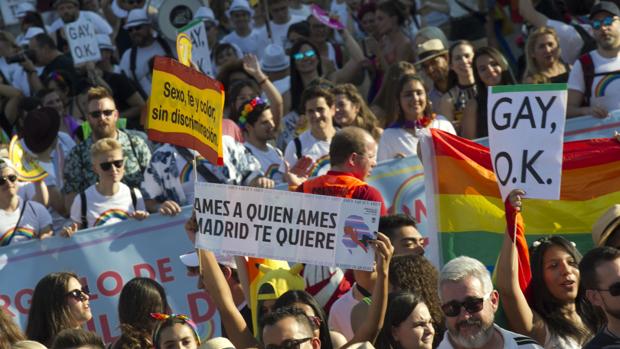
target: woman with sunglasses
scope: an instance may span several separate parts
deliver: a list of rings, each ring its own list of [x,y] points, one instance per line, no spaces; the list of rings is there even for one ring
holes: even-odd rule
[[[531,281],[525,293],[521,290],[519,280],[519,264],[517,260],[517,247],[510,236],[509,230],[518,229],[516,224],[522,205],[521,200],[526,193],[521,190],[513,190],[506,201],[507,229],[497,266],[497,287],[501,297],[503,309],[507,315],[508,324],[513,331],[529,336],[548,348],[578,349],[591,338],[592,334],[582,320],[590,317],[592,313],[590,306],[579,292],[580,276],[578,266],[581,256],[573,243],[560,236],[548,236],[535,241],[529,249],[531,273]]]
[[[58,333],[65,329],[79,328],[92,318],[92,314],[89,304],[89,294],[88,287],[82,286],[76,274],[69,272],[59,272],[46,275],[36,285],[32,296],[25,333],[28,339],[36,341],[50,347]]]
[[[427,306],[419,297],[412,293],[404,291],[391,293],[388,300],[388,305],[383,327],[375,343],[376,349],[432,349],[434,336],[435,332],[431,315]]]
[[[384,131],[381,137],[378,148],[377,157],[377,161],[406,157],[416,155],[420,131],[425,128],[434,128],[443,130],[452,134],[456,134],[453,125],[442,116],[434,113],[422,78],[416,75],[403,75],[398,84],[398,89],[392,98],[394,104],[400,106],[396,115],[390,115],[386,122],[388,126]]]
[[[91,146],[91,157],[93,165],[93,170],[98,177],[97,183],[89,187],[74,198],[70,212],[70,217],[73,222],[71,226],[63,228],[61,235],[67,237],[72,236],[77,230],[92,227],[117,223],[130,218],[141,220],[146,218],[149,214],[145,209],[145,204],[140,190],[136,188],[131,188],[121,182],[124,175],[124,167],[125,161],[120,143],[113,138],[102,138]]]
[[[45,206],[35,201],[22,199],[18,194],[18,178],[16,170],[10,160],[5,158],[0,158],[0,246],[5,246],[14,243],[36,239],[43,239],[52,236],[52,219]]]

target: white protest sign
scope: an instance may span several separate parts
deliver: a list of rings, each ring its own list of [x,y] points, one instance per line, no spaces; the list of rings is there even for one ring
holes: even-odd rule
[[[5,25],[7,26],[19,23],[19,19],[17,17],[17,8],[20,3],[29,3],[34,5],[33,1],[15,0],[0,0],[0,10],[2,14],[2,18]]]
[[[198,19],[191,22],[179,30],[178,34],[185,34],[190,37],[192,45],[192,50],[191,52],[192,60],[204,74],[211,76],[212,74],[212,70],[211,55],[208,43],[207,33],[203,21]]]
[[[195,199],[194,204],[199,230],[196,241],[196,247],[207,249],[220,254],[249,256],[328,266],[337,266],[348,269],[368,270],[373,270],[374,252],[368,241],[375,238],[378,225],[381,205],[377,202],[347,199],[336,197],[315,195],[285,191],[197,182],[195,186]]]
[[[489,87],[488,108],[488,124],[491,159],[504,201],[512,189],[524,189],[529,198],[553,200],[559,199],[560,194],[563,142],[567,97],[567,84],[542,84],[538,85],[517,85]]]
[[[86,19],[79,19],[76,21],[65,24],[64,30],[67,39],[74,64],[78,64],[93,61],[98,61],[101,59],[101,55],[96,36],[94,24]]]

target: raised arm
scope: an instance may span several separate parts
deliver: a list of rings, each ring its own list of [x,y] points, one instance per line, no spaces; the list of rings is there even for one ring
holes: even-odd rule
[[[349,59],[342,68],[333,72],[329,75],[329,79],[336,84],[350,82],[355,78],[355,74],[359,72],[362,67],[362,63],[366,58],[363,51],[357,42],[349,32],[347,29],[340,31],[340,32],[344,40],[344,45],[349,57]]]
[[[282,96],[270,80],[267,75],[262,72],[258,59],[254,54],[246,54],[243,58],[243,63],[245,71],[249,74],[256,80],[260,87],[267,97],[270,102],[275,124],[277,129],[279,126],[280,121],[283,115],[284,108],[284,104]]]
[[[375,251],[375,255],[377,275],[372,295],[372,302],[368,312],[367,318],[361,326],[356,332],[351,340],[345,344],[342,348],[346,348],[355,343],[367,341],[374,343],[377,336],[383,325],[387,307],[388,299],[388,276],[389,264],[393,254],[394,249],[388,237],[382,233],[378,233],[377,239],[372,242]]]
[[[510,314],[507,318],[508,323],[511,330],[518,333],[529,336],[541,343],[545,343],[546,332],[544,323],[531,309],[519,285],[519,273],[517,249],[515,244],[509,235],[509,230],[514,228],[508,225],[505,235],[497,265],[497,278],[496,283],[501,298],[503,309],[506,314]],[[518,189],[512,191],[509,196],[507,206],[506,215],[517,215],[521,208],[521,199],[526,192]],[[512,206],[514,210],[509,210],[508,205]],[[506,221],[516,221],[516,216],[514,220],[508,219]]]
[[[519,13],[525,20],[531,24],[536,27],[541,27],[547,25],[548,18],[543,14],[537,10],[535,8],[531,0],[519,0]]]

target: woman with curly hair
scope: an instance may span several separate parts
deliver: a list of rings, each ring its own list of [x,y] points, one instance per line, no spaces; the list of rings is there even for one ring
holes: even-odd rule
[[[335,109],[334,121],[339,127],[356,126],[364,129],[370,133],[377,141],[380,137],[383,129],[379,127],[379,122],[375,116],[369,108],[357,89],[352,83],[338,85],[330,90],[335,97]]]
[[[438,282],[438,271],[429,260],[422,255],[402,255],[393,257],[390,265],[389,276],[389,281],[393,290],[406,291],[420,297],[420,301],[424,303],[428,309],[432,318],[435,335],[433,342],[435,347],[441,342],[445,329],[445,323],[437,288]]]
[[[117,341],[113,344],[112,349],[117,349],[148,348],[153,347],[152,333],[158,323],[158,321],[150,316],[151,313],[168,313],[168,305],[164,288],[156,281],[148,278],[138,277],[129,281],[123,288],[119,297],[118,310],[121,334]]]
[[[400,78],[397,90],[393,97],[393,103],[399,106],[398,112],[393,115],[389,115],[386,123],[388,126],[384,131],[379,143],[377,157],[377,161],[379,161],[416,155],[419,137],[419,133],[425,128],[436,128],[456,135],[455,127],[444,117],[434,113],[422,78],[416,75],[405,75]]]

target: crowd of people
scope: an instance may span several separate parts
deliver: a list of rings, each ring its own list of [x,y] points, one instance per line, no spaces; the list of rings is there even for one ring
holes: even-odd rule
[[[248,287],[248,268],[256,268],[242,256],[222,256],[201,250],[180,257],[189,272],[214,301],[222,321],[222,338],[201,338],[192,319],[169,308],[165,289],[155,280],[137,277],[124,285],[118,304],[119,337],[109,344],[82,328],[92,317],[88,289],[75,274],[63,270],[47,275],[35,285],[25,329],[19,329],[5,311],[0,309],[0,348],[260,348],[275,349],[373,347],[383,349],[452,348],[605,348],[620,344],[620,239],[620,204],[609,208],[591,229],[596,247],[582,256],[574,243],[559,235],[536,240],[530,248],[532,282],[527,289],[520,288],[516,248],[507,232],[497,264],[496,290],[486,266],[467,255],[450,260],[439,270],[423,256],[428,239],[416,229],[416,220],[402,214],[389,215],[380,191],[365,182],[377,162],[417,155],[421,130],[434,128],[469,139],[486,138],[488,86],[516,84],[568,83],[567,118],[588,115],[603,119],[619,108],[620,44],[620,11],[616,0],[475,1],[471,0],[213,0],[196,10],[189,20],[199,19],[207,34],[212,70],[202,72],[220,81],[226,93],[222,127],[223,166],[215,166],[193,149],[148,140],[144,131],[152,83],[153,58],[159,56],[176,57],[175,44],[159,31],[143,0],[39,0],[18,2],[13,9],[19,24],[0,29],[0,247],[56,236],[70,238],[81,230],[131,219],[144,220],[154,213],[173,216],[193,202],[195,181],[273,188],[280,185],[299,192],[381,202],[382,206],[378,237],[369,242],[376,256],[372,272],[305,265],[292,265],[288,277],[266,274],[257,291]],[[101,60],[75,65],[70,52],[65,25],[78,20],[89,21],[95,29]],[[524,191],[515,190],[506,204],[507,228],[520,213]],[[35,165],[48,173],[43,179],[26,181],[22,171]],[[197,230],[194,215],[184,226],[192,244]],[[508,317],[503,329],[494,320],[500,306]],[[8,145],[25,153],[16,161]],[[4,283],[13,276],[1,275]]]

